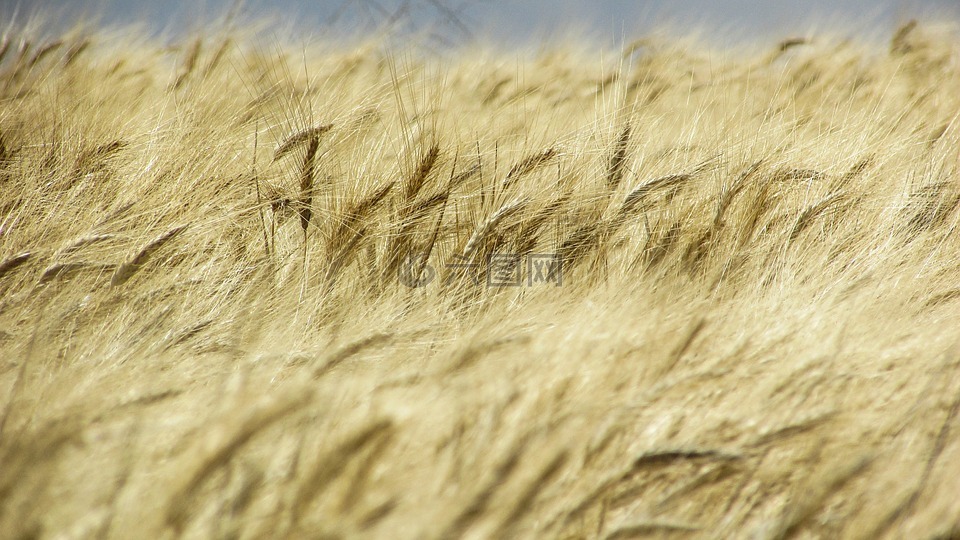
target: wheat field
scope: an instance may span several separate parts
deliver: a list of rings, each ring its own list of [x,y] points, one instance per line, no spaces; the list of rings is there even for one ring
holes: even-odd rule
[[[879,43],[819,34],[738,48],[709,47],[675,34],[659,34],[603,56],[575,42],[517,54],[478,46],[430,56],[373,41],[262,45],[243,29],[215,31],[168,46],[127,32],[67,31],[54,40],[24,29],[7,31],[0,52],[0,538],[960,538],[960,41],[955,25],[909,23]]]

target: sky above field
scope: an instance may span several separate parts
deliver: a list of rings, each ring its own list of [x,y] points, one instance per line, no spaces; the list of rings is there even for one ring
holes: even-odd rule
[[[887,36],[893,28],[912,18],[935,20],[945,18],[960,20],[960,0],[822,0],[792,1],[728,0],[720,2],[707,0],[593,0],[531,0],[512,2],[497,0],[244,0],[240,11],[242,19],[271,19],[277,22],[272,28],[309,37],[337,34],[355,35],[376,30],[387,21],[396,20],[394,26],[403,32],[424,31],[433,34],[435,44],[462,43],[473,38],[509,45],[538,42],[575,35],[603,44],[613,44],[638,37],[664,25],[683,31],[699,26],[711,40],[732,43],[771,39],[815,30],[836,29],[868,35]],[[107,26],[141,22],[151,34],[174,37],[185,32],[199,31],[238,4],[235,0],[201,0],[197,2],[170,2],[151,0],[0,0],[0,21],[29,19],[29,14],[48,9],[60,11],[60,18],[69,20],[81,13],[96,14]]]

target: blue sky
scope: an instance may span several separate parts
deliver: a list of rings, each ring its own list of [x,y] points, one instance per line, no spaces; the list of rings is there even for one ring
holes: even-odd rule
[[[637,37],[667,23],[680,28],[703,27],[713,40],[723,42],[741,42],[755,40],[774,40],[784,36],[802,34],[809,30],[838,28],[848,32],[886,36],[898,25],[914,17],[931,20],[947,17],[960,22],[960,0],[818,0],[796,1],[727,0],[723,1],[693,0],[593,0],[528,0],[524,1],[482,0],[244,0],[241,11],[243,19],[276,17],[284,32],[292,31],[305,37],[329,35],[334,31],[360,33],[371,30],[404,5],[408,6],[401,18],[405,30],[433,28],[440,38],[436,43],[465,41],[467,34],[458,27],[459,22],[469,28],[469,35],[508,46],[564,36],[572,30],[600,44],[609,44]],[[203,0],[196,2],[168,2],[161,0],[0,0],[0,20],[10,20],[14,12],[20,22],[32,13],[46,9],[61,10],[61,18],[70,19],[82,12],[99,15],[105,24],[142,23],[152,34],[172,36],[199,30],[236,4],[236,0]],[[458,24],[453,22],[438,6],[458,12]]]

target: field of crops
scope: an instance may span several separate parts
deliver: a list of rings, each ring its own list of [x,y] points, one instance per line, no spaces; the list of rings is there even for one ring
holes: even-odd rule
[[[900,28],[882,45],[815,34],[738,50],[711,49],[679,36],[659,35],[603,55],[575,43],[514,55],[473,46],[437,57],[373,42],[263,45],[243,30],[213,31],[171,47],[123,33],[69,31],[56,39],[9,31],[0,49],[0,538],[862,538],[959,538],[960,524],[960,37],[955,27],[913,23]]]

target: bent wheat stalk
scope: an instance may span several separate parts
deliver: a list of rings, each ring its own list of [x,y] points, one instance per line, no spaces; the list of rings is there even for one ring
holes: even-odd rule
[[[276,150],[274,154],[274,161],[276,161],[303,143],[316,139],[319,141],[326,133],[332,129],[333,124],[326,124],[320,126],[309,128],[296,133],[287,138]]]
[[[171,229],[147,244],[130,259],[119,266],[113,275],[111,281],[111,286],[118,286],[124,284],[146,264],[152,255],[164,245],[171,240],[183,232],[189,226],[185,224]]]
[[[33,254],[30,252],[23,252],[10,257],[0,263],[0,278],[2,278],[9,273],[28,261]]]
[[[521,198],[513,201],[504,205],[479,226],[475,230],[467,242],[462,254],[465,259],[471,259],[481,242],[486,239],[490,232],[496,228],[503,220],[524,208],[529,201],[529,198]]]
[[[502,184],[502,189],[504,190],[511,186],[519,178],[534,171],[542,166],[546,164],[559,154],[556,149],[551,147],[539,153],[529,156],[520,162],[513,166],[506,176]]]

